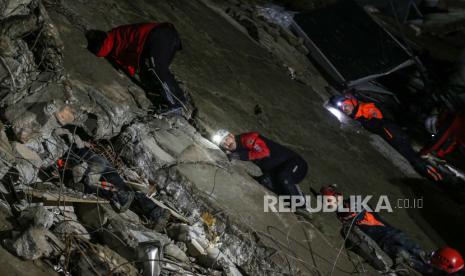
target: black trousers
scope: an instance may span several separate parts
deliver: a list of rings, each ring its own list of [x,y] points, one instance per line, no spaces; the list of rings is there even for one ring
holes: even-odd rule
[[[425,173],[427,163],[426,163],[412,147],[411,142],[408,136],[400,127],[395,124],[391,123],[384,123],[375,131],[384,139],[397,151],[405,158],[409,161],[413,168],[421,174]]]
[[[295,157],[286,161],[271,171],[263,172],[263,176],[257,178],[258,182],[267,188],[279,195],[304,196],[297,185],[299,183],[304,179],[306,175],[308,170],[308,166],[306,162],[303,158],[299,157]]]
[[[75,163],[80,162],[87,162],[88,167],[85,173],[85,192],[96,194],[108,199],[111,199],[115,192],[122,191],[130,191],[132,190],[125,182],[111,163],[105,158],[95,153],[88,148],[84,148],[78,149],[74,146],[71,154],[74,155],[70,158],[75,158]],[[161,211],[161,209],[150,199],[142,192],[136,192],[134,200],[131,206],[131,210],[142,216],[150,217],[151,213],[155,210]],[[99,181],[105,181],[115,188],[110,190],[105,189],[96,183],[90,183],[89,178],[90,174],[97,174],[101,175]]]
[[[162,86],[161,95],[164,101],[171,107],[181,107],[186,101],[184,93],[180,88],[169,68],[176,52],[182,48],[180,39],[178,33],[173,25],[166,23],[155,28],[149,33],[145,43],[143,52],[141,56],[140,78],[144,86],[150,91],[159,90],[160,85]]]

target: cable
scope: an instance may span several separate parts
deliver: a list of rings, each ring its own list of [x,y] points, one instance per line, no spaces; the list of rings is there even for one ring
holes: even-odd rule
[[[330,276],[333,275],[337,262],[340,256],[348,238],[353,225],[357,217],[365,211],[363,208],[362,211],[357,214],[352,220],[349,226],[349,228],[342,244],[337,255],[332,268],[331,273],[330,271]]]

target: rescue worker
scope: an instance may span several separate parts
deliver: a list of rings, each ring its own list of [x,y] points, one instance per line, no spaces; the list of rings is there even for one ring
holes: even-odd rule
[[[148,221],[150,226],[159,229],[168,220],[170,215],[169,211],[159,207],[143,193],[139,191],[135,192],[128,186],[111,163],[101,155],[97,154],[87,147],[79,147],[75,144],[72,144],[71,149],[57,162],[57,166],[63,177],[74,185],[81,181],[84,185],[83,193],[91,193],[107,199],[108,199],[115,210],[120,213],[124,212],[130,208],[139,215],[145,217]],[[85,172],[77,172],[76,167],[84,163]],[[81,178],[76,176],[77,173]]]
[[[140,79],[149,91],[154,90],[160,82],[162,86],[162,96],[167,103],[169,108],[163,112],[171,112],[179,114],[186,101],[184,93],[180,88],[169,68],[176,52],[182,49],[181,41],[177,31],[171,23],[144,23],[120,26],[112,29],[108,33],[96,30],[91,30],[86,33],[88,44],[87,48],[94,54],[99,57],[105,57],[125,69],[128,74],[133,77],[138,72]]]
[[[380,136],[385,140],[397,151],[405,158],[406,158],[416,171],[434,181],[438,182],[443,180],[443,177],[439,170],[420,157],[412,147],[410,140],[406,133],[397,125],[384,117],[380,109],[373,103],[369,103],[361,102],[353,96],[346,94],[348,95],[334,96],[330,99],[330,103],[335,106],[349,117],[361,123],[364,128]]]
[[[420,153],[423,155],[433,154],[432,155],[441,159],[445,159],[450,155],[457,151],[457,149],[462,150],[465,154],[465,115],[457,113],[444,113],[440,115],[432,115],[425,120],[425,128],[432,136],[431,142],[424,146]]]
[[[255,179],[262,185],[279,195],[302,196],[301,200],[305,200],[303,194],[297,185],[305,178],[308,169],[306,161],[299,155],[293,151],[263,136],[256,132],[252,132],[235,135],[226,130],[220,130],[213,136],[213,141],[220,147],[225,150],[230,159],[237,159],[245,161],[251,161],[257,165],[262,171],[262,176]],[[308,216],[305,211],[305,205],[297,209],[298,212]]]
[[[325,186],[320,189],[320,194],[326,198],[326,204],[337,206],[341,205],[350,209],[352,211],[344,212],[337,210],[336,212],[338,219],[344,224],[341,232],[344,237],[352,247],[356,248],[355,252],[367,259],[369,263],[379,270],[392,269],[395,271],[401,264],[406,264],[410,267],[421,273],[428,273],[432,270],[427,260],[426,254],[420,246],[408,237],[405,233],[386,222],[378,213],[365,210],[358,212],[353,212],[349,200],[344,200],[342,194],[336,190],[335,186]],[[380,257],[376,254],[371,253],[376,251],[368,243],[365,238],[356,235],[359,230],[373,241],[392,259],[393,264],[390,269],[376,263],[386,263],[385,261],[376,259]]]

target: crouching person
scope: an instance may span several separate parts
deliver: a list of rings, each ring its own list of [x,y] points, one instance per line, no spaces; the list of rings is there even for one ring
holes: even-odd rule
[[[215,135],[213,140],[217,145],[225,151],[230,159],[238,159],[244,161],[251,161],[257,165],[262,171],[262,176],[255,178],[260,184],[279,195],[285,195],[301,197],[297,202],[305,202],[305,196],[301,191],[297,184],[301,182],[306,176],[308,168],[306,161],[299,155],[290,149],[267,138],[256,132],[246,133],[235,135],[225,130],[219,130]],[[311,218],[304,203],[302,206],[296,206],[296,214],[304,216],[306,218]]]
[[[81,182],[83,185],[83,192],[87,193],[91,193],[109,200],[113,208],[119,213],[124,212],[130,208],[140,216],[145,217],[148,221],[148,225],[156,228],[159,224],[163,224],[168,220],[170,213],[166,210],[157,206],[154,202],[143,193],[139,191],[135,192],[128,186],[111,163],[107,159],[102,156],[97,154],[87,147],[79,147],[74,143],[70,149],[57,163],[58,168],[63,178],[68,181],[72,181],[73,186]]]
[[[405,233],[389,224],[377,213],[364,210],[357,212],[343,212],[337,209],[336,213],[338,218],[342,222],[343,227],[341,232],[346,241],[346,245],[353,251],[362,257],[371,265],[376,269],[384,272],[397,271],[401,265],[405,265],[423,274],[425,274],[431,271],[431,266],[427,260],[426,254],[419,244],[409,238]],[[344,200],[341,193],[337,192],[334,186],[321,187],[320,194],[324,196],[326,204],[336,206],[341,206],[352,209],[348,200]],[[383,259],[377,248],[378,247],[392,260],[392,264],[387,260]]]

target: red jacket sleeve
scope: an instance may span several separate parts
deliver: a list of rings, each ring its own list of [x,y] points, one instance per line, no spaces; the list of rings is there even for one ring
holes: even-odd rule
[[[247,149],[247,156],[248,160],[253,160],[265,158],[270,156],[270,151],[268,147],[264,141],[260,138],[258,133],[254,132],[252,133],[248,133],[241,135],[241,142],[243,146]]]

